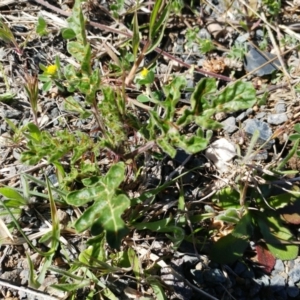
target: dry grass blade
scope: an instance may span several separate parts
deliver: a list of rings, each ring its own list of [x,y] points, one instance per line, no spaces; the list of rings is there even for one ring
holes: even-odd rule
[[[28,288],[22,287],[16,284],[16,285],[13,284],[2,279],[0,279],[0,286],[8,287],[13,289],[14,290],[21,291],[34,296],[41,300],[58,300],[58,298],[54,297],[51,296],[39,291]]]
[[[266,23],[266,27],[273,46],[276,52],[277,56],[278,59],[281,65],[283,71],[285,75],[289,79],[291,78],[290,74],[288,72],[284,63],[282,59],[282,55],[278,46],[276,42],[272,31],[269,25],[267,24],[265,15],[263,12],[261,15],[261,19]],[[278,32],[278,29],[275,31]]]

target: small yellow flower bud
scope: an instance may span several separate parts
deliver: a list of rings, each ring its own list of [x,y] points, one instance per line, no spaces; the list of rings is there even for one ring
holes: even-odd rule
[[[146,77],[149,71],[148,69],[144,67],[142,71],[141,70],[141,75],[144,79]]]
[[[57,70],[57,66],[55,65],[51,65],[47,66],[47,67],[45,71],[45,74],[50,75],[55,75]]]

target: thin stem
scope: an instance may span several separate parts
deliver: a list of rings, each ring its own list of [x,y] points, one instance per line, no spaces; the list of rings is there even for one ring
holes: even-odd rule
[[[106,130],[105,127],[103,119],[99,112],[99,110],[98,110],[96,102],[94,100],[94,102],[91,107],[91,110],[94,116],[99,127],[105,138],[107,138]]]

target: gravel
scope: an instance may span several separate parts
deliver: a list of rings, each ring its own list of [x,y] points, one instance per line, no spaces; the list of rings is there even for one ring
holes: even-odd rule
[[[250,139],[256,130],[260,131],[259,132],[259,136],[258,143],[262,144],[264,143],[271,138],[272,134],[272,130],[268,124],[268,123],[255,119],[247,119],[247,120],[243,122],[244,128],[245,133],[249,135]],[[274,144],[274,140],[270,140],[272,141],[269,141],[265,147],[265,148],[269,149]]]

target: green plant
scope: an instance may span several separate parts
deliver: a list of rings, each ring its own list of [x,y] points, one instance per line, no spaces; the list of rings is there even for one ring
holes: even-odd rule
[[[248,50],[247,49],[247,45],[245,44],[243,45],[239,44],[231,47],[230,51],[228,52],[227,57],[234,59],[243,60],[245,55],[246,54]]]
[[[279,14],[281,7],[281,0],[277,1],[271,0],[264,0],[262,1],[266,8],[269,14],[271,14],[273,16],[277,16]]]
[[[111,167],[105,176],[86,179],[82,181],[85,186],[83,189],[69,193],[66,199],[67,203],[76,206],[82,206],[89,202],[94,201],[92,205],[84,211],[80,218],[76,221],[75,225],[76,231],[81,232],[91,228],[92,234],[97,235],[101,233],[104,230],[106,234],[106,239],[109,245],[113,248],[119,248],[123,237],[129,232],[121,216],[130,205],[130,200],[126,195],[119,190],[119,185],[123,182],[125,174],[125,164],[120,162]]]
[[[8,125],[10,129],[13,133],[10,138],[6,138],[8,139],[8,144],[12,146],[20,146],[22,142],[24,139],[24,133],[27,129],[26,125],[24,126],[17,127],[10,119],[5,119],[5,120]]]
[[[44,18],[40,16],[39,15],[36,27],[36,33],[40,35],[40,36],[44,36],[48,34],[47,28],[47,24]]]
[[[194,46],[194,44],[197,44],[199,48],[199,51],[204,54],[208,53],[215,49],[213,42],[209,39],[202,39],[198,36],[199,30],[199,28],[188,28],[187,31],[186,35],[187,41],[187,47],[190,48]]]
[[[222,188],[212,197],[206,197],[206,205],[188,200],[183,179],[187,173],[207,169],[202,164],[185,172],[177,169],[154,188],[143,187],[139,179],[148,171],[144,161],[150,156],[154,160],[174,158],[180,148],[196,157],[208,146],[214,130],[219,130],[223,126],[213,116],[219,112],[229,113],[246,109],[264,100],[256,98],[256,92],[251,84],[239,81],[229,84],[220,90],[216,81],[211,78],[201,79],[191,93],[190,106],[184,107],[180,101],[187,85],[186,78],[176,74],[168,84],[158,83],[155,66],[146,67],[138,74],[142,58],[161,42],[170,12],[181,13],[182,1],[154,1],[150,17],[148,40],[140,50],[140,28],[138,21],[139,4],[131,9],[133,36],[120,51],[121,55],[107,64],[109,73],[102,79],[95,62],[96,58],[86,35],[84,17],[81,10],[82,1],[76,0],[68,25],[61,33],[67,41],[67,49],[77,66],[61,64],[57,56],[53,65],[39,65],[43,72],[38,78],[43,84],[43,91],[48,92],[53,85],[69,95],[64,98],[64,108],[80,119],[94,118],[98,124],[89,134],[74,130],[58,130],[50,132],[31,123],[20,128],[7,121],[14,132],[12,139],[15,144],[26,149],[21,153],[21,161],[33,165],[40,163],[54,165],[58,179],[58,187],[51,186],[49,182],[30,175],[22,175],[22,190],[5,187],[0,189],[0,193],[4,198],[1,213],[14,216],[13,222],[7,226],[9,231],[13,227],[19,230],[32,249],[45,257],[43,267],[36,274],[32,261],[28,256],[30,286],[38,288],[44,280],[48,271],[57,273],[59,281],[53,287],[67,293],[66,297],[76,299],[78,289],[87,289],[86,299],[99,298],[117,299],[114,288],[114,281],[118,284],[118,277],[131,276],[136,282],[136,291],[144,283],[158,299],[166,299],[165,291],[157,275],[162,257],[149,264],[138,242],[132,239],[130,233],[135,229],[143,238],[143,231],[157,232],[156,238],[167,238],[171,250],[177,250],[184,241],[193,243],[196,252],[213,239],[218,239],[211,248],[211,258],[217,262],[226,263],[242,258],[251,240],[255,242],[257,252],[283,259],[293,259],[297,254],[298,246],[293,244],[293,235],[287,224],[300,224],[300,218],[290,212],[299,209],[299,190],[295,187],[278,195],[273,193],[272,184],[293,173],[285,168],[287,163],[294,155],[299,155],[300,125],[295,126],[295,133],[289,137],[293,145],[285,158],[262,169],[252,158],[263,146],[256,147],[258,135],[254,135],[245,154],[239,149],[237,157],[232,167],[227,186]],[[30,205],[32,196],[48,201],[51,212],[51,225],[48,232],[38,240],[38,247],[32,244],[16,220],[21,211],[20,206]],[[75,259],[60,234],[76,232],[83,242],[80,254]],[[188,31],[189,44],[198,43],[203,53],[212,50],[211,42],[199,39],[195,29]],[[37,99],[37,78],[28,78],[26,89],[34,111]],[[69,206],[74,213],[68,225],[58,223],[56,204],[62,209]],[[136,99],[144,104],[145,111],[138,111],[131,103],[137,103],[128,92],[133,82],[139,94]],[[178,193],[174,202],[165,204],[158,200],[176,186]],[[245,49],[237,45],[229,55],[238,59],[243,59]],[[54,254],[62,256],[65,263],[64,268],[52,267]],[[114,1],[114,14],[124,12],[124,1]],[[46,34],[46,23],[39,19],[37,29],[39,34]],[[226,234],[209,226],[219,222],[228,229]],[[42,194],[30,189],[29,182],[48,191]],[[49,247],[47,252],[39,250],[40,243]],[[135,195],[136,187],[132,188],[131,183],[142,186]],[[85,99],[79,102],[74,93]],[[272,139],[281,133],[283,129],[273,134]],[[100,131],[99,135],[89,136],[96,131]],[[217,187],[212,183],[213,192]]]
[[[166,100],[157,103],[157,110],[150,111],[150,120],[147,129],[144,133],[148,140],[154,139],[164,152],[174,158],[177,146],[189,153],[196,153],[206,148],[209,142],[212,132],[208,131],[205,136],[203,129],[217,129],[223,127],[220,123],[212,119],[213,115],[218,112],[231,112],[250,107],[257,101],[254,88],[249,84],[241,82],[237,82],[232,85],[227,87],[221,92],[217,92],[216,83],[214,79],[209,78],[200,80],[195,89],[191,97],[191,108],[184,111],[181,117],[177,118],[175,114],[175,108],[181,96],[180,91],[186,86],[186,81],[184,77],[178,76],[170,84],[164,87],[164,92],[166,96]],[[184,127],[194,122],[199,126],[198,130],[192,135],[188,137],[181,133]],[[158,109],[163,109],[163,117],[159,116]]]
[[[1,39],[5,42],[6,42],[10,43],[14,45],[16,51],[20,54],[22,54],[23,50],[22,51],[22,46],[18,44],[13,34],[10,29],[5,23],[4,21],[0,19],[0,39]]]
[[[144,45],[140,54],[137,55],[138,48],[140,41],[140,35],[138,23],[137,12],[135,12],[133,22],[133,31],[132,46],[134,59],[134,63],[127,77],[126,76],[125,84],[129,85],[132,81],[145,55],[153,51],[159,44],[163,38],[164,32],[167,22],[166,22],[170,13],[171,7],[172,2],[165,5],[162,0],[159,0],[154,3],[153,9],[150,16],[148,41]]]
[[[120,17],[118,16],[124,12],[124,0],[117,0],[112,2],[114,3],[110,5],[110,9],[112,12],[114,17],[116,18]]]
[[[291,231],[288,227],[289,224],[298,224],[300,220],[298,215],[294,214],[299,203],[299,192],[297,186],[291,186],[290,190],[283,189],[283,193],[273,192],[272,183],[278,178],[279,174],[290,175],[297,173],[297,171],[283,170],[287,163],[296,153],[299,155],[298,147],[300,140],[300,125],[296,124],[294,129],[297,133],[290,135],[290,140],[294,142],[293,146],[286,157],[270,170],[263,172],[258,168],[254,168],[251,161],[251,157],[261,149],[265,145],[261,145],[256,151],[252,151],[259,135],[254,135],[246,155],[238,168],[239,174],[247,174],[246,178],[236,174],[235,179],[236,185],[233,187],[226,187],[220,190],[214,197],[214,202],[220,210],[210,209],[211,216],[209,217],[234,225],[234,229],[227,235],[221,238],[213,245],[211,253],[211,258],[216,261],[222,263],[229,263],[242,258],[244,252],[249,245],[250,240],[255,242],[259,260],[268,270],[272,268],[271,262],[276,262],[272,257],[278,258],[284,260],[294,259],[298,254],[298,246],[294,241],[294,237]],[[257,181],[258,176],[262,178],[265,183],[259,185]],[[280,134],[280,129],[272,135],[272,139]],[[263,256],[267,256],[271,259],[268,260]],[[223,253],[222,257],[218,253]]]
[[[43,73],[38,75],[38,79],[44,83],[42,87],[43,92],[48,92],[54,84],[56,85],[61,92],[65,92],[65,88],[63,84],[63,75],[61,71],[60,61],[58,57],[56,56],[54,65],[44,66],[44,65],[40,63],[39,66]]]
[[[37,115],[38,109],[37,105],[38,99],[38,79],[37,77],[33,75],[29,75],[27,72],[25,75],[25,85],[24,85],[27,95],[28,96],[32,112],[34,121],[37,127],[38,125]]]
[[[235,225],[234,229],[227,235],[219,239],[212,247],[211,254],[211,258],[215,261],[222,263],[230,263],[242,258],[243,254],[249,245],[249,241],[252,240],[268,249],[272,255],[279,259],[286,260],[294,259],[298,254],[298,246],[293,243],[293,235],[281,219],[280,214],[275,209],[281,206],[290,205],[291,198],[288,194],[272,196],[269,201],[271,207],[266,205],[261,194],[255,192],[255,188],[247,190],[250,192],[250,199],[246,201],[244,206],[240,206],[241,195],[232,188],[223,188],[214,198],[218,207],[225,209],[220,213],[216,213],[215,218],[224,222]],[[222,252],[222,256],[218,255]],[[260,189],[264,188],[261,185]],[[254,202],[257,205],[253,206]]]
[[[80,160],[83,154],[89,151],[97,153],[97,144],[94,144],[92,140],[88,136],[81,132],[69,133],[65,130],[59,131],[52,137],[47,131],[41,131],[38,127],[31,123],[29,123],[26,128],[26,132],[24,134],[28,141],[27,146],[28,149],[23,151],[21,155],[21,161],[32,165],[38,163],[42,158],[47,160],[48,164],[53,164],[57,170],[57,174],[61,184],[61,188],[79,177],[79,178],[83,178],[97,171],[96,164],[89,161]],[[62,162],[62,158],[70,156],[70,171],[67,177]]]

